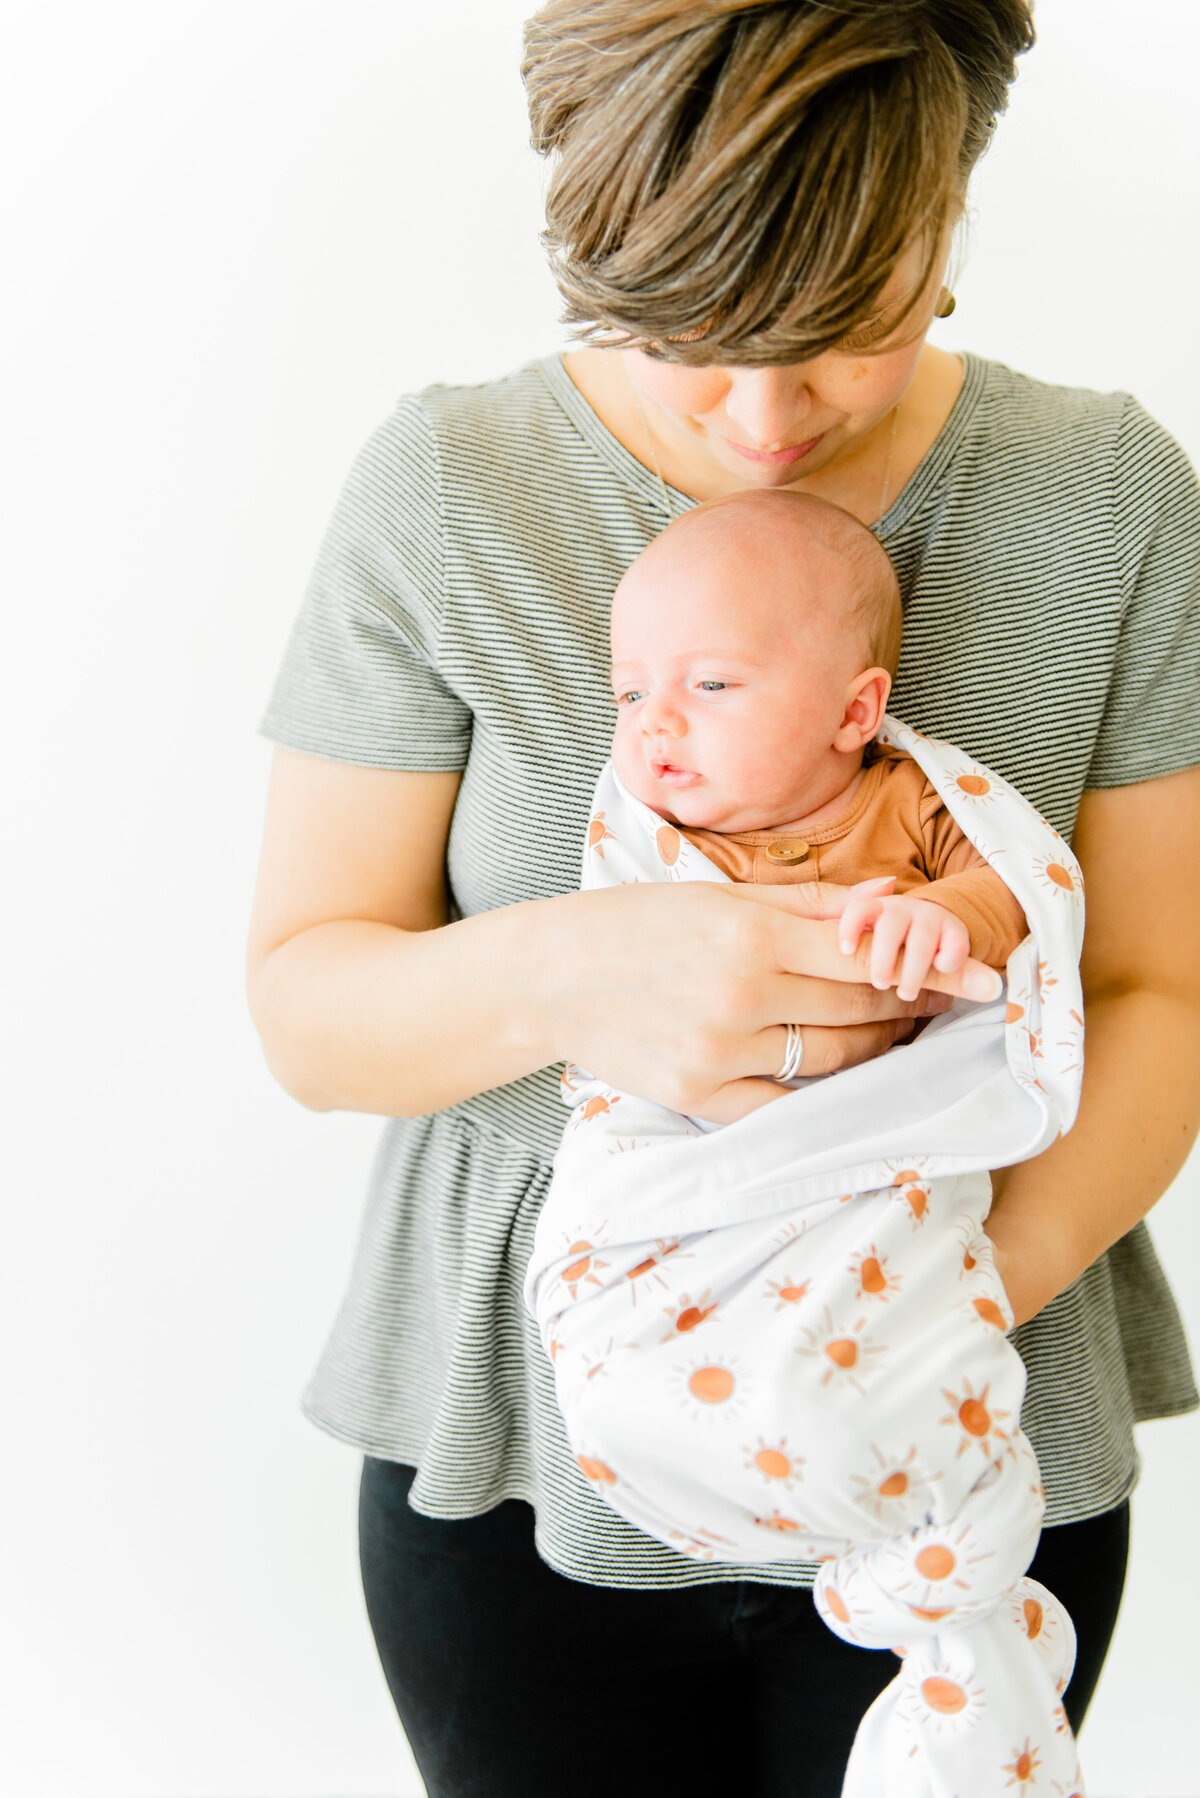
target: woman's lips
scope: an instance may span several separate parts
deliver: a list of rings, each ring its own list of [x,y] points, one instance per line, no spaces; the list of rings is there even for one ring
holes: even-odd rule
[[[697,772],[683,768],[671,763],[656,760],[651,762],[651,771],[656,779],[673,788],[683,788],[695,786],[703,777]]]
[[[821,440],[824,432],[800,444],[774,452],[763,452],[752,449],[727,438],[722,439],[727,445],[745,458],[766,464],[777,465],[792,463],[807,455]]]

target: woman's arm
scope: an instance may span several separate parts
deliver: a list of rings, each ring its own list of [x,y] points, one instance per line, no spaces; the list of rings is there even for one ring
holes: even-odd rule
[[[1073,1130],[1040,1157],[994,1175],[997,1195],[987,1226],[1018,1323],[1034,1315],[1148,1212],[1181,1169],[1200,1127],[1200,767],[1149,781],[1084,794],[1072,844],[1085,873],[1087,910],[1082,970],[1086,1009],[1085,1073],[1079,1118]]]
[[[250,1005],[271,1072],[294,1097],[313,1110],[345,1109],[400,1116],[431,1112],[565,1058],[576,1060],[615,1085],[690,1112],[728,1080],[772,1073],[782,1064],[786,1020],[805,1023],[805,1070],[825,1073],[881,1053],[910,1028],[908,1020],[945,1004],[934,995],[907,1004],[866,984],[866,939],[857,958],[841,955],[832,922],[834,896],[817,886],[746,888],[700,883],[633,886],[527,902],[448,924],[444,857],[459,776],[379,770],[276,750],[246,967]],[[926,987],[958,993],[978,964],[930,978]]]

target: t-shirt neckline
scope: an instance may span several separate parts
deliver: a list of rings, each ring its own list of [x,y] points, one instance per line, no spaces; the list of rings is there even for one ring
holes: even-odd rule
[[[942,428],[909,479],[873,528],[882,539],[894,536],[938,486],[960,446],[987,383],[989,363],[970,351],[959,351],[965,368],[961,389]],[[564,368],[562,351],[557,351],[535,362],[551,393],[588,444],[628,488],[661,510],[662,498],[658,477],[633,456],[602,422]],[[699,502],[667,483],[667,493],[676,511],[693,508]]]

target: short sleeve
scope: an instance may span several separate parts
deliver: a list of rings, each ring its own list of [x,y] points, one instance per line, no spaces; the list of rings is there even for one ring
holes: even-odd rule
[[[1113,787],[1152,778],[1200,763],[1200,483],[1183,449],[1132,398],[1126,405],[1119,430],[1115,474],[1115,530],[1124,599],[1123,622],[1104,713],[1087,775],[1087,787]]]
[[[441,618],[442,544],[437,463],[430,427],[418,401],[407,397],[369,438],[356,459],[335,508],[281,662],[259,732],[275,743],[319,756],[381,768],[432,771],[461,769],[466,763],[471,737],[471,712],[438,672],[438,641]]]

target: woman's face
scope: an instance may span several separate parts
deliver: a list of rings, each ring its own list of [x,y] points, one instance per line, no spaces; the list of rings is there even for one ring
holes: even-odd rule
[[[843,345],[804,363],[769,367],[690,367],[658,360],[635,349],[621,351],[632,384],[675,453],[712,460],[744,486],[770,489],[789,486],[856,453],[895,409],[914,376],[941,287],[942,258],[913,309],[899,326],[888,327],[920,273],[920,256],[914,250],[899,263],[872,317]]]

